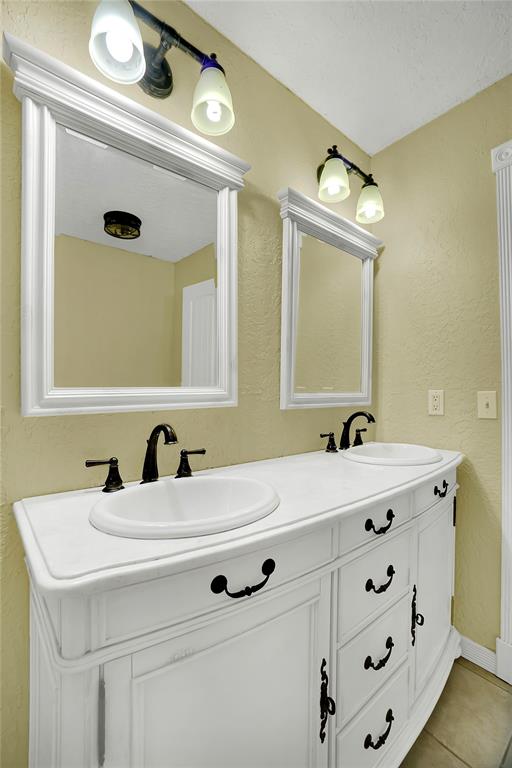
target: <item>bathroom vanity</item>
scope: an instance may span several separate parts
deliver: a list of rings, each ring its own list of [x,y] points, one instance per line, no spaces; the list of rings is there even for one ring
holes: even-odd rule
[[[109,535],[94,528],[88,519],[92,508],[105,494],[93,489],[23,500],[14,507],[23,542],[31,581],[30,765],[34,768],[143,768],[263,768],[375,768],[397,768],[429,717],[461,648],[459,635],[451,625],[454,562],[456,469],[463,456],[443,451],[439,462],[421,466],[374,466],[351,461],[341,452],[305,454],[204,472],[176,483],[192,483],[204,476],[241,477],[271,484],[281,501],[277,509],[254,523],[221,533],[178,539],[135,539]]]

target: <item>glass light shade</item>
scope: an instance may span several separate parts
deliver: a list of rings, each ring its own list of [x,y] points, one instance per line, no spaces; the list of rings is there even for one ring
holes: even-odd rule
[[[347,170],[342,158],[332,157],[325,162],[320,178],[319,183],[318,196],[321,201],[333,203],[339,202],[345,199],[349,196],[350,192],[349,180]]]
[[[132,7],[127,0],[101,0],[93,18],[89,43],[89,53],[94,64],[103,75],[116,82],[124,84],[132,84],[138,82],[144,74],[146,65],[143,50],[142,37]]]
[[[379,190],[376,184],[370,184],[362,188],[358,201],[356,215],[357,222],[367,224],[378,222],[384,217],[384,210],[383,201]]]
[[[194,92],[191,119],[194,125],[200,132],[210,135],[221,135],[226,133],[233,127],[235,120],[231,94],[222,70],[213,65],[202,70]]]

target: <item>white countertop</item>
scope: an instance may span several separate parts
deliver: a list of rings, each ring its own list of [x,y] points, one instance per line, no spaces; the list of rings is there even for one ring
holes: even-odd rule
[[[30,498],[17,502],[14,511],[25,549],[27,562],[36,588],[42,592],[55,594],[86,593],[162,576],[218,560],[247,548],[255,548],[272,538],[294,533],[299,534],[392,496],[399,491],[408,491],[434,476],[456,467],[463,459],[462,453],[441,450],[442,461],[435,464],[405,467],[371,466],[347,460],[342,453],[317,452],[272,459],[205,471],[209,474],[233,474],[265,481],[273,486],[281,500],[278,508],[268,516],[246,526],[221,533],[191,538],[146,540],[117,537],[99,531],[89,523],[89,511],[102,495],[101,489],[96,488]],[[194,482],[192,477],[181,482]]]

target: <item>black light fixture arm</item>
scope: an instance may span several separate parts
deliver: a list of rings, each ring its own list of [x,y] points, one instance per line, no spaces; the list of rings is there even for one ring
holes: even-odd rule
[[[372,174],[367,174],[354,163],[343,155],[338,150],[337,145],[334,145],[327,150],[328,155],[324,163],[319,166],[317,170],[317,179],[319,180],[326,161],[332,158],[338,158],[342,160],[346,168],[348,173],[353,173],[363,180],[364,185],[375,185],[376,183],[373,178]]]
[[[192,57],[202,66],[213,61],[218,68],[223,69],[216,61],[215,54],[207,55],[186,40],[172,27],[159,19],[134,0],[129,0],[136,17],[160,35],[160,45],[156,50],[150,65],[159,68],[169,49],[174,46]]]

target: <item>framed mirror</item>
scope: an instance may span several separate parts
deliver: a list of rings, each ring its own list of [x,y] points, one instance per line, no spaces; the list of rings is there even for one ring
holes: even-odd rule
[[[279,193],[283,232],[281,367],[281,409],[366,405],[371,403],[373,264],[383,243],[367,231],[293,189],[287,188]]]
[[[128,411],[228,406],[237,404],[237,195],[249,166],[238,158],[12,37],[6,36],[7,61],[14,73],[14,92],[23,104],[22,263],[22,411],[24,415]]]

